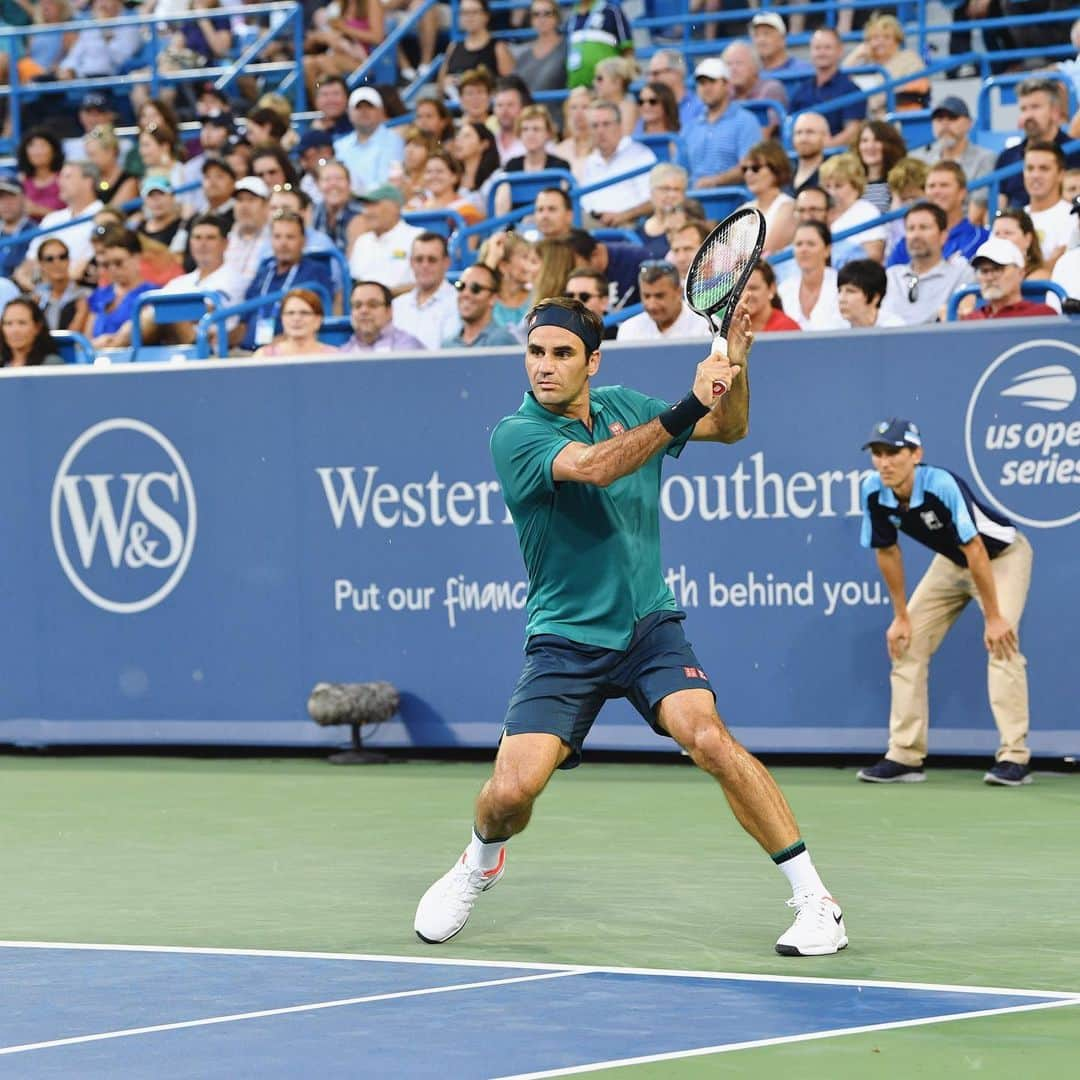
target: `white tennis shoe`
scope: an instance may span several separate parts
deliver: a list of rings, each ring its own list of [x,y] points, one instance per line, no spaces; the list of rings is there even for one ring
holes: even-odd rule
[[[848,946],[848,939],[841,909],[830,896],[804,892],[787,901],[787,905],[795,909],[795,919],[792,925],[778,940],[775,947],[778,954],[789,956],[810,956],[834,954]]]
[[[465,853],[449,872],[439,879],[425,892],[418,905],[414,921],[414,930],[420,939],[431,944],[442,943],[449,940],[465,927],[479,894],[495,886],[505,870],[505,849],[500,852],[498,864],[494,869],[486,871],[467,866]]]

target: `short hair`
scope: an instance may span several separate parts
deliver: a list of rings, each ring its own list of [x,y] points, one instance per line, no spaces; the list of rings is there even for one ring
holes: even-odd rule
[[[348,85],[344,77],[339,75],[328,75],[319,77],[315,87],[316,91],[327,85],[338,85],[348,94],[349,90]]]
[[[595,67],[593,75],[602,73],[605,77],[610,76],[621,82],[625,90],[634,79],[636,72],[636,65],[632,60],[622,56],[609,56],[599,61]]]
[[[897,194],[917,186],[921,190],[925,189],[926,180],[930,170],[928,164],[920,159],[912,157],[903,157],[888,171],[886,179],[890,190]]]
[[[872,303],[876,297],[879,304],[884,298],[887,287],[887,278],[884,268],[874,259],[856,259],[845,263],[838,271],[837,284],[838,289],[844,285],[853,285],[862,292],[867,302]]]
[[[1038,93],[1043,93],[1047,95],[1051,102],[1061,108],[1063,104],[1062,85],[1057,81],[1042,77],[1035,76],[1024,80],[1017,85],[1016,92],[1018,98],[1032,95]]]
[[[497,78],[494,88],[496,94],[509,91],[517,93],[523,106],[533,105],[533,96],[526,82],[519,75],[511,74]]]
[[[480,269],[488,273],[491,278],[493,290],[497,293],[501,290],[502,280],[502,276],[499,270],[481,262],[477,262],[465,269]]]
[[[665,259],[648,259],[641,263],[638,270],[638,279],[640,283],[653,284],[661,280],[669,280],[678,290],[681,286],[680,276],[676,265]]]
[[[247,119],[269,128],[271,137],[279,141],[289,129],[289,125],[283,118],[280,113],[271,108],[263,107],[254,109],[247,114]]]
[[[572,211],[574,206],[572,198],[568,192],[560,187],[553,186],[541,189],[537,194],[536,199],[541,195],[555,195],[563,202],[564,209]]]
[[[227,238],[229,231],[224,220],[218,214],[208,213],[199,214],[192,218],[188,226],[189,237],[195,229],[201,226],[208,226],[217,229],[223,238]]]
[[[100,169],[94,164],[86,160],[65,162],[66,164],[78,169],[83,177],[91,181],[95,186],[100,183],[101,177]]]
[[[590,259],[596,250],[599,242],[586,230],[578,228],[571,228],[566,241],[574,255],[586,259]]]
[[[609,281],[606,275],[602,272],[589,268],[582,267],[571,271],[567,281],[577,278],[593,281],[604,295],[607,295],[609,291]]]
[[[831,247],[832,243],[832,235],[831,230],[825,223],[815,220],[800,222],[796,227],[796,234],[803,229],[811,229],[815,231],[826,247]]]
[[[387,307],[391,307],[393,302],[393,294],[390,288],[381,282],[372,280],[359,280],[354,282],[350,291],[350,301],[357,288],[362,287],[369,287],[378,289],[382,295],[384,303]]]
[[[804,194],[811,193],[821,194],[825,201],[826,210],[831,209],[833,204],[832,198],[824,188],[818,185],[809,184],[802,187],[795,196],[797,202],[798,197]]]
[[[685,73],[687,70],[685,59],[681,51],[673,49],[661,49],[656,51],[653,55],[661,56],[669,67],[678,71]]]
[[[334,168],[340,169],[349,181],[350,190],[351,192],[351,175],[346,164],[336,158],[332,158],[323,161],[318,165],[316,173],[316,178],[321,179],[323,173],[329,169]]]
[[[524,122],[538,120],[544,123],[549,133],[554,133],[554,123],[548,109],[542,105],[534,104],[528,104],[521,111],[515,121],[515,130],[519,135]]]
[[[689,230],[694,231],[698,238],[699,243],[703,243],[712,231],[712,227],[710,223],[706,221],[693,218],[684,221],[681,225],[670,228],[665,235],[670,239],[674,236],[682,232]]]
[[[560,296],[552,296],[540,300],[530,311],[526,317],[526,326],[530,323],[534,315],[550,307],[557,307],[571,312],[591,327],[595,333],[597,341],[602,341],[604,331],[603,320],[594,312],[577,299]]]
[[[1063,151],[1059,145],[1055,143],[1046,141],[1030,143],[1024,148],[1024,158],[1034,152],[1041,152],[1048,153],[1054,156],[1056,160],[1060,170],[1064,172],[1067,167],[1067,160]]]
[[[419,243],[437,243],[440,247],[444,258],[448,257],[449,253],[447,237],[432,231],[424,231],[415,237],[413,241],[413,247]]]
[[[104,248],[121,248],[131,254],[141,254],[142,248],[138,235],[133,231],[122,225],[105,226],[99,236],[100,242]]]
[[[459,92],[470,86],[482,85],[490,95],[493,92],[496,84],[495,78],[486,66],[482,64],[474,68],[470,69],[464,72],[458,81]]]
[[[833,181],[850,183],[858,192],[860,196],[864,193],[867,181],[865,169],[861,161],[857,155],[849,151],[827,158],[819,168],[819,178],[822,185]]]
[[[647,176],[650,188],[666,180],[675,180],[681,182],[686,189],[689,183],[689,175],[686,169],[680,165],[669,162],[661,162],[653,166]]]
[[[832,27],[826,26],[821,26],[816,29],[811,36],[814,34],[822,33],[833,37],[838,44],[842,44],[842,39],[838,31]]]
[[[773,139],[768,139],[754,145],[746,152],[745,159],[751,161],[759,161],[765,164],[774,175],[778,187],[783,188],[789,184],[792,178],[792,172],[791,163],[786,152],[780,143]]]
[[[434,161],[440,161],[447,167],[456,181],[460,181],[463,174],[463,168],[460,162],[447,151],[441,148],[435,148],[428,153],[427,163]]]
[[[927,175],[936,172],[942,173],[946,172],[953,175],[960,187],[966,189],[967,185],[967,177],[965,172],[961,165],[954,161],[948,160],[942,160],[930,166]]]
[[[285,194],[295,197],[301,212],[307,210],[312,204],[312,199],[302,188],[294,184],[287,183],[283,185],[275,185],[272,190],[272,194]]]
[[[904,216],[905,221],[911,216],[916,213],[928,213],[933,217],[940,231],[947,231],[948,225],[946,212],[940,207],[933,203],[926,201],[920,201],[911,206],[906,212]]]
[[[290,289],[281,299],[281,310],[291,298],[296,298],[307,304],[321,319],[325,313],[323,302],[318,293],[313,290],[301,287]]]
[[[865,25],[864,30],[864,39],[868,40],[871,35],[876,32],[883,32],[891,34],[898,45],[903,45],[905,40],[904,31],[898,19],[890,14],[883,14],[873,13]]]
[[[302,233],[306,232],[306,224],[301,214],[295,211],[283,208],[280,208],[272,212],[271,221],[271,225],[283,222],[298,225]]]
[[[621,123],[622,114],[618,105],[612,102],[597,100],[593,100],[590,104],[589,109],[595,111],[604,111],[609,113],[617,122]]]

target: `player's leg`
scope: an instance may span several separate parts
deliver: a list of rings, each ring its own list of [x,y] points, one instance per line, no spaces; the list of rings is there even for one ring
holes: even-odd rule
[[[530,820],[533,805],[557,768],[566,761],[571,752],[570,747],[556,735],[544,733],[523,733],[504,736],[500,744],[492,776],[485,784],[476,801],[475,832],[490,842],[500,838],[503,842],[524,830]]]

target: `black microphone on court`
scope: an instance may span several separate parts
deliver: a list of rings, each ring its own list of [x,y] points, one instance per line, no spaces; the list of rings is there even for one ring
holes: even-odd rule
[[[313,687],[307,703],[308,712],[312,720],[321,726],[350,725],[352,747],[329,756],[328,760],[335,764],[372,764],[387,763],[390,759],[385,755],[366,750],[362,745],[361,730],[362,725],[379,724],[393,717],[399,709],[400,695],[396,687],[385,681],[356,683],[339,683],[319,682]]]

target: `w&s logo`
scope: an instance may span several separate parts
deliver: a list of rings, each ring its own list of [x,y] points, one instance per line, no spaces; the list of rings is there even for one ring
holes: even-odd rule
[[[53,484],[50,509],[52,537],[58,560],[71,584],[90,602],[106,611],[128,614],[144,611],[161,602],[179,583],[188,565],[196,537],[197,516],[194,490],[186,465],[174,445],[154,427],[133,418],[115,418],[94,424],[75,439],[60,463]]]
[[[965,439],[970,468],[980,488],[989,501],[1020,524],[1043,528],[1065,526],[1080,519],[1080,348],[1064,340],[1033,340],[1005,351],[987,367],[974,390],[966,413]]]

